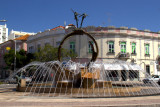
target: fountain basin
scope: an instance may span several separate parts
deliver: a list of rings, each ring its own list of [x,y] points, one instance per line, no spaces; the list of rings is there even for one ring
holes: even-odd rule
[[[107,88],[107,87],[111,88],[112,86],[112,81],[107,81],[101,80],[97,80],[95,84],[95,87],[98,88]]]
[[[57,87],[60,88],[69,88],[73,87],[73,82],[69,80],[65,80],[61,81],[57,81]]]
[[[68,95],[74,97],[85,97],[89,96],[92,97],[96,96],[101,97],[109,97],[113,96],[111,97],[118,96],[140,96],[142,92],[145,88],[143,89],[139,87],[131,87],[127,88],[127,89],[123,87],[121,88],[87,88],[89,89],[83,88],[57,88],[59,87],[55,88],[37,87],[27,87],[29,88],[23,87],[18,87],[17,90],[21,92],[28,92],[32,93],[30,92],[36,93],[40,95],[41,93],[45,93],[47,96],[47,94],[49,95],[50,94],[54,96],[54,95],[57,96],[57,95],[60,96]],[[150,88],[152,87],[147,87]],[[135,93],[134,95],[132,94]],[[150,94],[145,94],[148,95]]]

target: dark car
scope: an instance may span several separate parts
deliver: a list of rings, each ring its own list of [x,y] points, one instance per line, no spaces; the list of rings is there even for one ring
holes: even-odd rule
[[[160,85],[160,78],[157,83]]]

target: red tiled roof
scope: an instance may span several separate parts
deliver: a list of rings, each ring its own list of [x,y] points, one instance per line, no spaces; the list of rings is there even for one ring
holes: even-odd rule
[[[66,29],[65,28],[64,26],[60,26],[56,27],[50,30],[56,30],[58,28]]]
[[[25,35],[17,38],[14,40],[27,40],[30,35],[28,34]]]
[[[76,26],[74,24],[70,24],[67,26]]]

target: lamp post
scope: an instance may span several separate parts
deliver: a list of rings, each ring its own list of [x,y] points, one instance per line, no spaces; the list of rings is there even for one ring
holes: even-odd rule
[[[15,52],[14,65],[14,72],[16,72],[16,39],[15,41]]]

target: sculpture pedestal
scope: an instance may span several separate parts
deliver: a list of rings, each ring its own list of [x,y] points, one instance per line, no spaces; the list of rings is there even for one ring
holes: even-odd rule
[[[25,79],[21,79],[21,82],[20,87],[26,87],[26,80]]]
[[[86,68],[81,68],[81,77],[82,81],[81,79],[82,83],[82,87],[85,88],[95,88],[95,83],[97,79],[99,79],[100,74],[100,70],[98,69],[97,69],[93,72],[88,72],[88,69]]]
[[[83,80],[82,78],[82,87],[85,88],[95,88],[95,82],[97,79],[88,78],[84,78]]]

